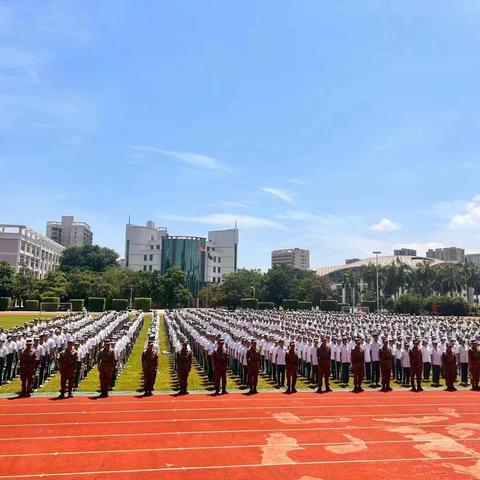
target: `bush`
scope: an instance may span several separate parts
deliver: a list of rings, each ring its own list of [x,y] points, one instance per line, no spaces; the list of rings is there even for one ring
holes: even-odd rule
[[[337,300],[321,300],[320,303],[320,310],[330,312],[336,312],[340,310],[340,308],[339,304]]]
[[[462,297],[434,296],[424,298],[423,307],[428,313],[433,313],[433,305],[437,305],[437,314],[443,316],[463,316],[468,314],[468,305]]]
[[[105,311],[106,298],[96,297],[90,297],[88,300],[88,310],[92,312],[101,312]]]
[[[366,307],[368,308],[370,313],[373,312],[374,312],[378,309],[376,308],[377,306],[376,301],[372,301],[368,300],[370,301],[362,301],[359,305],[362,307]]]
[[[12,302],[10,297],[0,297],[0,311],[5,311],[12,307],[11,306]]]
[[[298,304],[298,310],[312,310],[312,302],[308,301],[299,301]]]
[[[42,302],[41,305],[41,310],[47,312],[54,312],[58,311],[59,305],[59,303],[55,302]]]
[[[297,310],[298,308],[298,300],[294,299],[285,299],[282,301],[282,305],[284,309],[289,310]]]
[[[248,309],[257,309],[258,307],[258,299],[254,298],[242,298],[241,301],[241,308]]]
[[[42,302],[51,303],[56,303],[56,304],[60,303],[60,298],[58,297],[49,296],[46,296],[42,297]]]
[[[24,303],[24,310],[29,311],[39,311],[40,307],[40,302],[37,300],[25,300]]]
[[[71,310],[74,311],[78,312],[83,310],[85,303],[84,299],[71,299],[70,302],[72,307]]]
[[[394,310],[396,313],[407,314],[420,314],[423,306],[422,298],[416,295],[412,294],[406,294],[399,297],[394,303]]]
[[[113,299],[112,302],[112,310],[120,311],[127,310],[129,305],[129,300],[125,299]]]
[[[275,307],[275,306],[274,302],[258,302],[258,309],[264,310],[267,309],[274,309]]]
[[[151,298],[141,297],[139,297],[134,299],[134,308],[138,310],[146,311],[150,311],[151,309]]]

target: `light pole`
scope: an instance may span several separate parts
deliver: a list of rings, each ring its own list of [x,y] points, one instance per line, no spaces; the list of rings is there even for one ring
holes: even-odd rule
[[[133,285],[130,285],[130,310],[132,309],[133,295]]]
[[[379,287],[379,278],[378,259],[378,255],[382,253],[381,251],[375,251],[372,253],[376,255],[376,292],[377,308],[377,312],[378,314],[380,310],[380,306]]]
[[[256,298],[256,292],[254,287],[252,285],[251,288],[253,291],[253,298]]]

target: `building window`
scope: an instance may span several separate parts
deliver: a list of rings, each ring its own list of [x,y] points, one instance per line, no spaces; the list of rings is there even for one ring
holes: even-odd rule
[[[221,269],[219,266],[217,270],[219,274],[220,272],[221,274]]]
[[[149,260],[152,261],[153,259],[153,254],[150,254],[149,256]]]
[[[221,257],[218,257],[218,262],[221,263]]]
[[[147,270],[147,266],[145,264],[143,267],[143,271],[146,271]]]
[[[144,261],[147,261],[147,256],[145,253],[144,257]]]
[[[154,245],[150,245],[150,249],[153,250],[154,249]]]
[[[214,265],[213,269],[213,273],[216,273],[216,268]]]
[[[153,268],[153,266],[151,265],[149,265],[149,271],[151,272]]]
[[[156,246],[157,251],[158,250],[160,249],[160,245],[158,243]]]
[[[214,255],[213,260],[216,264],[217,259],[216,255],[215,257]]]

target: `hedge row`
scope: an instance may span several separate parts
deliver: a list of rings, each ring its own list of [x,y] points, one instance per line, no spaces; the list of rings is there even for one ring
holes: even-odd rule
[[[129,300],[125,299],[113,299],[112,302],[112,310],[120,311],[127,310],[129,305]]]
[[[248,309],[257,309],[258,307],[258,299],[254,298],[242,298],[241,301],[241,308]]]
[[[24,303],[24,309],[27,311],[39,311],[40,309],[40,302],[37,300],[25,300]]]
[[[151,310],[151,298],[141,297],[139,297],[134,299],[134,308],[138,310],[149,311]]]
[[[88,310],[92,312],[101,312],[105,311],[106,302],[106,298],[96,297],[90,297],[88,300]]]
[[[70,302],[72,306],[72,311],[78,312],[83,310],[85,306],[85,300],[81,299],[71,299]]]
[[[12,302],[11,298],[9,297],[0,297],[0,311],[5,311],[11,308]]]
[[[258,302],[258,309],[274,309],[275,307],[275,306],[274,302]]]

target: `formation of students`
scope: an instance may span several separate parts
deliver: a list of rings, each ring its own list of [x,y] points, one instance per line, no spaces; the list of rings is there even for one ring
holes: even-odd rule
[[[32,391],[42,386],[57,370],[61,373],[61,389],[60,396],[71,395],[73,390],[95,365],[100,364],[101,356],[107,345],[113,357],[112,370],[109,379],[109,390],[113,387],[116,378],[123,367],[143,324],[143,312],[132,321],[126,312],[120,313],[110,312],[95,318],[87,313],[63,316],[52,321],[38,320],[8,332],[0,331],[0,346],[5,354],[3,362],[0,362],[0,374],[2,381],[7,383],[20,376],[22,386],[20,396],[30,396]],[[5,351],[5,344],[9,345],[10,350]]]
[[[438,388],[443,377],[448,391],[454,391],[458,375],[463,387],[470,385],[472,390],[479,391],[480,363],[480,322],[470,318],[311,312],[298,312],[197,309],[184,309],[165,313],[165,322],[178,381],[178,395],[188,394],[188,379],[194,356],[214,385],[216,394],[227,394],[227,371],[235,374],[253,395],[257,392],[259,374],[269,379],[279,388],[286,387],[286,393],[295,393],[299,375],[320,393],[331,391],[330,383],[335,382],[346,388],[353,379],[353,392],[361,392],[365,383],[384,392],[391,391],[392,380],[414,391],[423,391],[422,383],[428,382]],[[87,313],[64,316],[48,322],[40,320],[8,332],[0,330],[0,381],[9,382],[19,374],[22,382],[21,396],[28,396],[58,370],[61,378],[60,399],[69,396],[94,365],[98,366],[101,397],[108,396],[133,347],[144,321],[143,312],[132,317],[126,312],[109,312],[95,318]],[[154,310],[141,361],[145,396],[152,396],[158,371],[160,315]]]
[[[330,381],[336,382],[345,389],[353,376],[353,392],[362,392],[364,382],[383,391],[390,391],[392,380],[414,391],[423,391],[422,382],[430,382],[433,387],[440,387],[440,377],[444,378],[447,390],[454,392],[456,379],[460,376],[462,386],[468,386],[470,381],[472,390],[479,391],[480,360],[480,322],[471,318],[398,315],[355,314],[314,312],[298,312],[190,309],[166,313],[166,320],[172,349],[178,348],[179,338],[190,344],[193,354],[214,384],[216,393],[226,393],[226,373],[228,368],[248,387],[250,393],[256,393],[259,372],[269,377],[280,388],[286,385],[288,393],[295,393],[298,375],[317,387],[317,392],[330,391]]]

